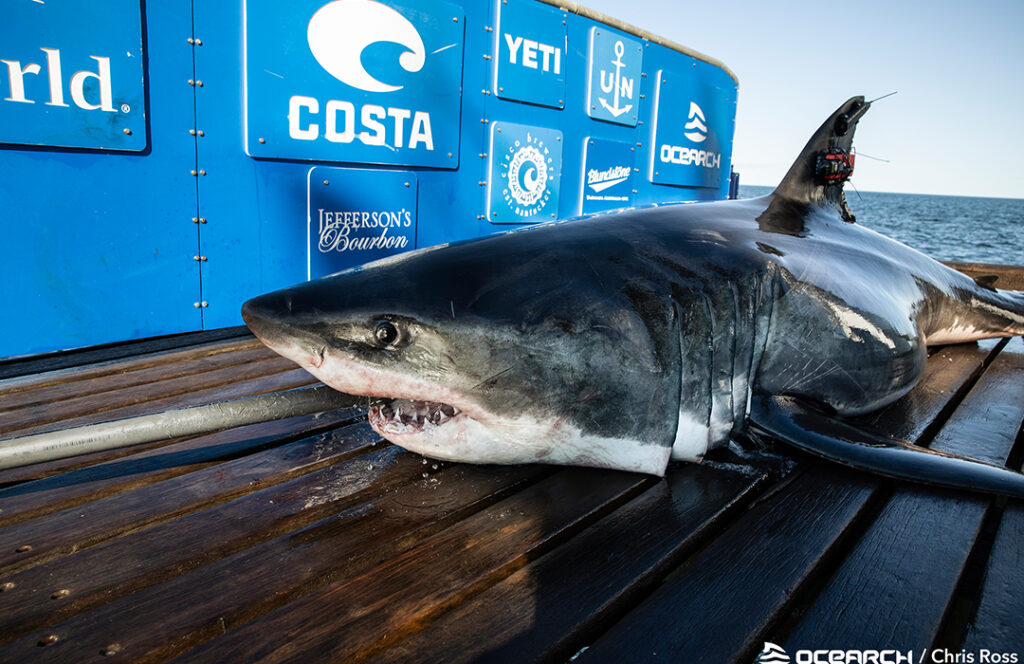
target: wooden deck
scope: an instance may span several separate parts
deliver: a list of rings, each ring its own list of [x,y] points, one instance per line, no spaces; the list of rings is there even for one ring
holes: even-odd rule
[[[711,464],[673,466],[664,480],[629,473],[541,466],[481,467],[433,462],[380,441],[356,410],[274,422],[0,472],[0,662],[512,662],[623,662],[753,662],[766,640],[786,649],[896,649],[917,659],[926,650],[1013,653],[1024,662],[1024,503],[891,482],[798,456],[795,463],[764,457],[747,467],[723,455]],[[0,381],[0,436],[11,436],[311,384],[310,376],[246,337]],[[902,401],[869,419],[876,428],[938,448],[1020,467],[1024,410],[1024,344],[1018,339],[942,348],[930,357],[924,382]]]

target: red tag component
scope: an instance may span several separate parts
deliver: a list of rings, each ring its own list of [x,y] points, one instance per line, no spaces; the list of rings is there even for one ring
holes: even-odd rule
[[[852,175],[854,168],[855,155],[838,148],[830,148],[818,153],[815,172],[816,178],[820,184],[835,183],[843,183]]]

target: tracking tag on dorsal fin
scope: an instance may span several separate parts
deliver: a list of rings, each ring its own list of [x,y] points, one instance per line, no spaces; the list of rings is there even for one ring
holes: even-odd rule
[[[870,106],[862,95],[850,99],[832,114],[812,136],[775,191],[775,195],[795,202],[811,205],[832,205],[838,209],[844,220],[852,223],[856,219],[848,208],[842,186],[853,173],[854,159],[852,144],[857,123]]]
[[[973,277],[974,282],[980,287],[989,290],[996,290],[995,285],[998,279],[998,275],[981,275]]]

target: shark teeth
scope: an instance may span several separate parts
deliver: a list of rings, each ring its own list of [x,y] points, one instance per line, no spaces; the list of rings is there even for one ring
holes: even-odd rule
[[[419,400],[395,399],[388,402],[371,406],[369,412],[369,421],[379,432],[400,434],[421,432],[430,427],[439,427],[462,412],[451,405]]]

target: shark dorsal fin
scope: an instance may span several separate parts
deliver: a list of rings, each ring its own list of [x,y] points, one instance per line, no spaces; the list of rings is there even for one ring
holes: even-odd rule
[[[812,136],[775,191],[775,195],[797,203],[812,205],[830,205],[837,208],[845,220],[851,222],[855,220],[847,205],[843,191],[843,184],[852,172],[853,163],[852,144],[857,123],[870,106],[861,95],[850,99],[837,109]]]

